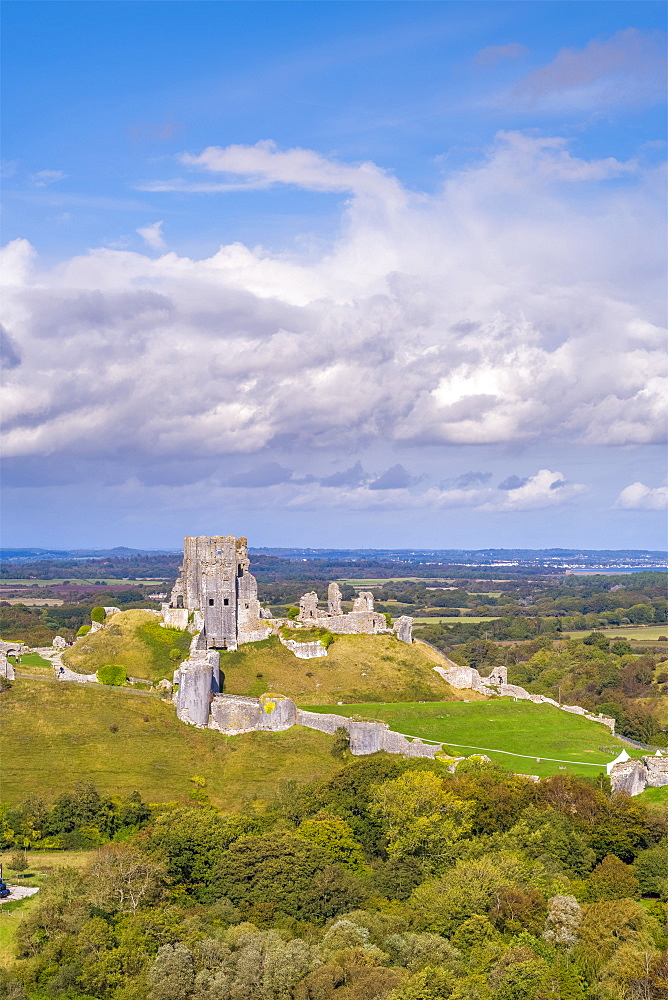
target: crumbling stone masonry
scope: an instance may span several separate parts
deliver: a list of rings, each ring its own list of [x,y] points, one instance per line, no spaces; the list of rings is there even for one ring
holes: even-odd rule
[[[281,695],[268,693],[258,698],[214,693],[210,698],[210,713],[206,722],[196,720],[180,708],[177,695],[177,715],[185,722],[199,726],[214,729],[226,735],[237,735],[250,732],[265,731],[277,732],[286,730],[296,724],[332,735],[342,726],[350,734],[350,747],[353,755],[367,755],[383,750],[409,757],[433,757],[443,749],[441,744],[426,745],[419,739],[412,740],[390,730],[387,724],[349,718],[333,714],[316,713],[298,709],[292,700]],[[202,698],[202,707],[206,699]]]
[[[668,785],[668,756],[664,756],[658,751],[656,756],[646,756],[634,759],[630,758],[613,764],[609,770],[612,790],[618,792],[624,792],[632,796],[639,794],[649,787],[660,787]]]
[[[408,616],[402,616],[392,628],[388,627],[385,615],[374,610],[374,595],[368,591],[361,591],[354,600],[352,611],[344,614],[341,609],[341,591],[336,583],[331,583],[328,588],[328,608],[327,612],[319,608],[318,595],[314,590],[301,596],[299,613],[297,621],[311,626],[324,628],[335,634],[388,634],[393,632],[400,641],[411,643],[413,619]]]
[[[184,540],[184,556],[180,575],[172,591],[170,605],[163,605],[163,621],[178,628],[188,628],[190,616],[201,614],[204,648],[235,650],[240,643],[259,641],[267,637],[271,631],[263,617],[257,595],[256,579],[248,572],[250,563],[247,552],[247,539],[229,536],[187,536]]]

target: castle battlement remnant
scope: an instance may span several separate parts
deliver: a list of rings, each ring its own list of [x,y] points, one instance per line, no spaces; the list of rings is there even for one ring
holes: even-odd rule
[[[250,571],[246,537],[222,536],[187,536],[184,540],[184,555],[180,575],[172,591],[170,603],[162,606],[164,623],[182,629],[187,628],[191,618],[200,626],[201,640],[200,645],[207,649],[235,650],[240,643],[258,641],[267,637],[272,629],[264,622],[257,595],[257,583]]]

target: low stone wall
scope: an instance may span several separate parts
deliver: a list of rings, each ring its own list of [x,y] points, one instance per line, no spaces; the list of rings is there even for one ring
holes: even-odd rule
[[[161,611],[164,626],[186,631],[188,629],[189,619],[189,610],[186,608],[173,608],[166,604],[162,604]]]
[[[255,698],[222,694],[214,697],[211,704],[209,727],[228,735],[236,735],[256,731],[284,731],[296,723],[297,709],[292,700],[279,695],[265,694],[260,699]]]
[[[0,676],[11,681],[15,679],[15,670],[13,664],[9,662],[8,658],[4,652],[0,652]]]
[[[279,635],[280,642],[287,648],[297,657],[303,659],[307,659],[318,658],[327,656],[327,649],[322,645],[320,641],[304,642],[303,643],[292,639],[285,639]]]
[[[477,669],[467,666],[453,664],[448,668],[437,666],[432,668],[455,689],[469,689],[488,696],[503,696],[530,701],[537,704],[550,704],[564,711],[582,716],[592,721],[604,724],[614,733],[615,729],[615,719],[598,714],[591,713],[579,706],[571,706],[561,705],[553,699],[539,694],[531,694],[521,686],[497,682],[508,675],[505,668],[495,668],[489,678],[483,678]]]
[[[296,715],[297,724],[333,735],[339,727],[346,729],[350,737],[350,747],[352,755],[367,755],[383,750],[390,753],[401,754],[407,757],[427,757],[432,758],[443,749],[442,744],[429,745],[416,738],[411,740],[401,734],[390,731],[388,724],[362,720],[357,720],[335,714],[316,713],[298,709]]]

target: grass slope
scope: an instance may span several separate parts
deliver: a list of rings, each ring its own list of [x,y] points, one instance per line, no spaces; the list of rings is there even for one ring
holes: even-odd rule
[[[312,710],[349,716],[355,715],[389,723],[392,730],[408,735],[441,742],[452,747],[455,754],[467,755],[482,747],[494,761],[513,771],[544,776],[559,773],[561,767],[568,773],[596,776],[597,768],[586,763],[605,765],[619,753],[624,746],[602,725],[564,712],[551,706],[507,699],[496,699],[480,703],[450,702],[431,704],[372,704],[314,706]],[[572,762],[566,764],[545,760],[546,756]],[[600,746],[619,748],[613,751],[601,752]],[[522,757],[509,754],[531,755]]]
[[[224,678],[224,689],[227,693],[257,696],[267,691],[276,691],[296,699],[303,705],[326,702],[431,701],[463,697],[462,693],[454,691],[433,669],[433,665],[443,665],[443,658],[427,645],[402,643],[392,636],[339,635],[329,647],[327,657],[305,660],[298,659],[273,636],[262,642],[245,645],[235,652],[221,653],[220,665]]]
[[[154,681],[166,678],[171,680],[174,669],[187,655],[192,638],[190,633],[170,628],[163,628],[155,614],[140,610],[130,610],[115,614],[105,621],[110,627],[81,637],[63,653],[63,661],[74,670],[85,673],[95,673],[99,668],[108,664],[118,664],[125,667],[127,675]],[[179,657],[171,657],[172,650],[179,650]]]
[[[189,801],[190,777],[200,775],[206,779],[206,790],[215,806],[235,810],[252,798],[272,799],[280,783],[289,780],[306,781],[331,774],[339,766],[330,753],[331,736],[298,727],[276,734],[262,732],[227,738],[214,731],[196,729],[178,721],[173,706],[154,695],[141,695],[127,689],[110,689],[44,680],[20,679],[0,697],[1,714],[0,747],[3,763],[2,799],[16,804],[35,794],[49,801],[81,780],[91,780],[102,793],[125,795],[137,789],[148,802]]]

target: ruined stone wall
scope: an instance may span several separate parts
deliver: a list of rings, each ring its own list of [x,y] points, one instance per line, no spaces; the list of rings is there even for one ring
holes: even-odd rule
[[[398,618],[393,625],[393,630],[397,639],[408,644],[412,644],[413,640],[412,633],[412,629],[414,618],[405,615]]]
[[[417,739],[411,740],[400,734],[390,730],[388,724],[362,720],[356,720],[336,714],[315,713],[298,709],[296,715],[297,724],[333,735],[338,728],[344,728],[349,732],[351,753],[355,755],[367,755],[383,750],[390,753],[401,754],[408,757],[434,757],[437,752],[442,751],[442,744],[428,745]]]
[[[168,604],[161,604],[163,623],[166,627],[170,627],[182,630],[187,630],[188,626],[189,612],[187,608],[173,608]]]
[[[300,608],[298,620],[302,621],[311,622],[315,619],[319,619],[322,614],[318,607],[318,595],[314,590],[303,595],[300,599]]]
[[[328,585],[328,611],[330,615],[338,615],[342,614],[342,594],[340,588],[337,583],[333,582]]]
[[[319,641],[307,642],[301,643],[292,639],[285,639],[279,635],[279,641],[297,657],[303,659],[307,659],[318,658],[327,656],[327,650]]]
[[[13,664],[9,662],[8,658],[4,652],[0,652],[0,676],[10,681],[15,679],[15,670]]]
[[[222,694],[212,698],[209,727],[228,735],[235,735],[256,731],[283,731],[295,724],[297,710],[292,700],[279,695],[265,694],[260,699]]]
[[[353,602],[352,613],[359,613],[372,612],[374,609],[374,600],[372,592],[368,591],[360,591]]]
[[[177,716],[182,721],[202,728],[208,726],[212,697],[220,691],[219,656],[217,650],[199,651],[191,647],[191,655],[174,673],[174,684],[179,684],[175,697]],[[197,636],[193,640],[193,646],[197,641]]]
[[[352,612],[341,616],[324,617],[313,619],[312,625],[324,628],[335,634],[376,634],[390,631],[387,627],[387,623],[384,615],[377,612]]]
[[[668,758],[643,757],[624,761],[614,765],[610,772],[611,789],[616,792],[624,792],[632,797],[644,791],[646,787],[660,787],[668,784]]]

